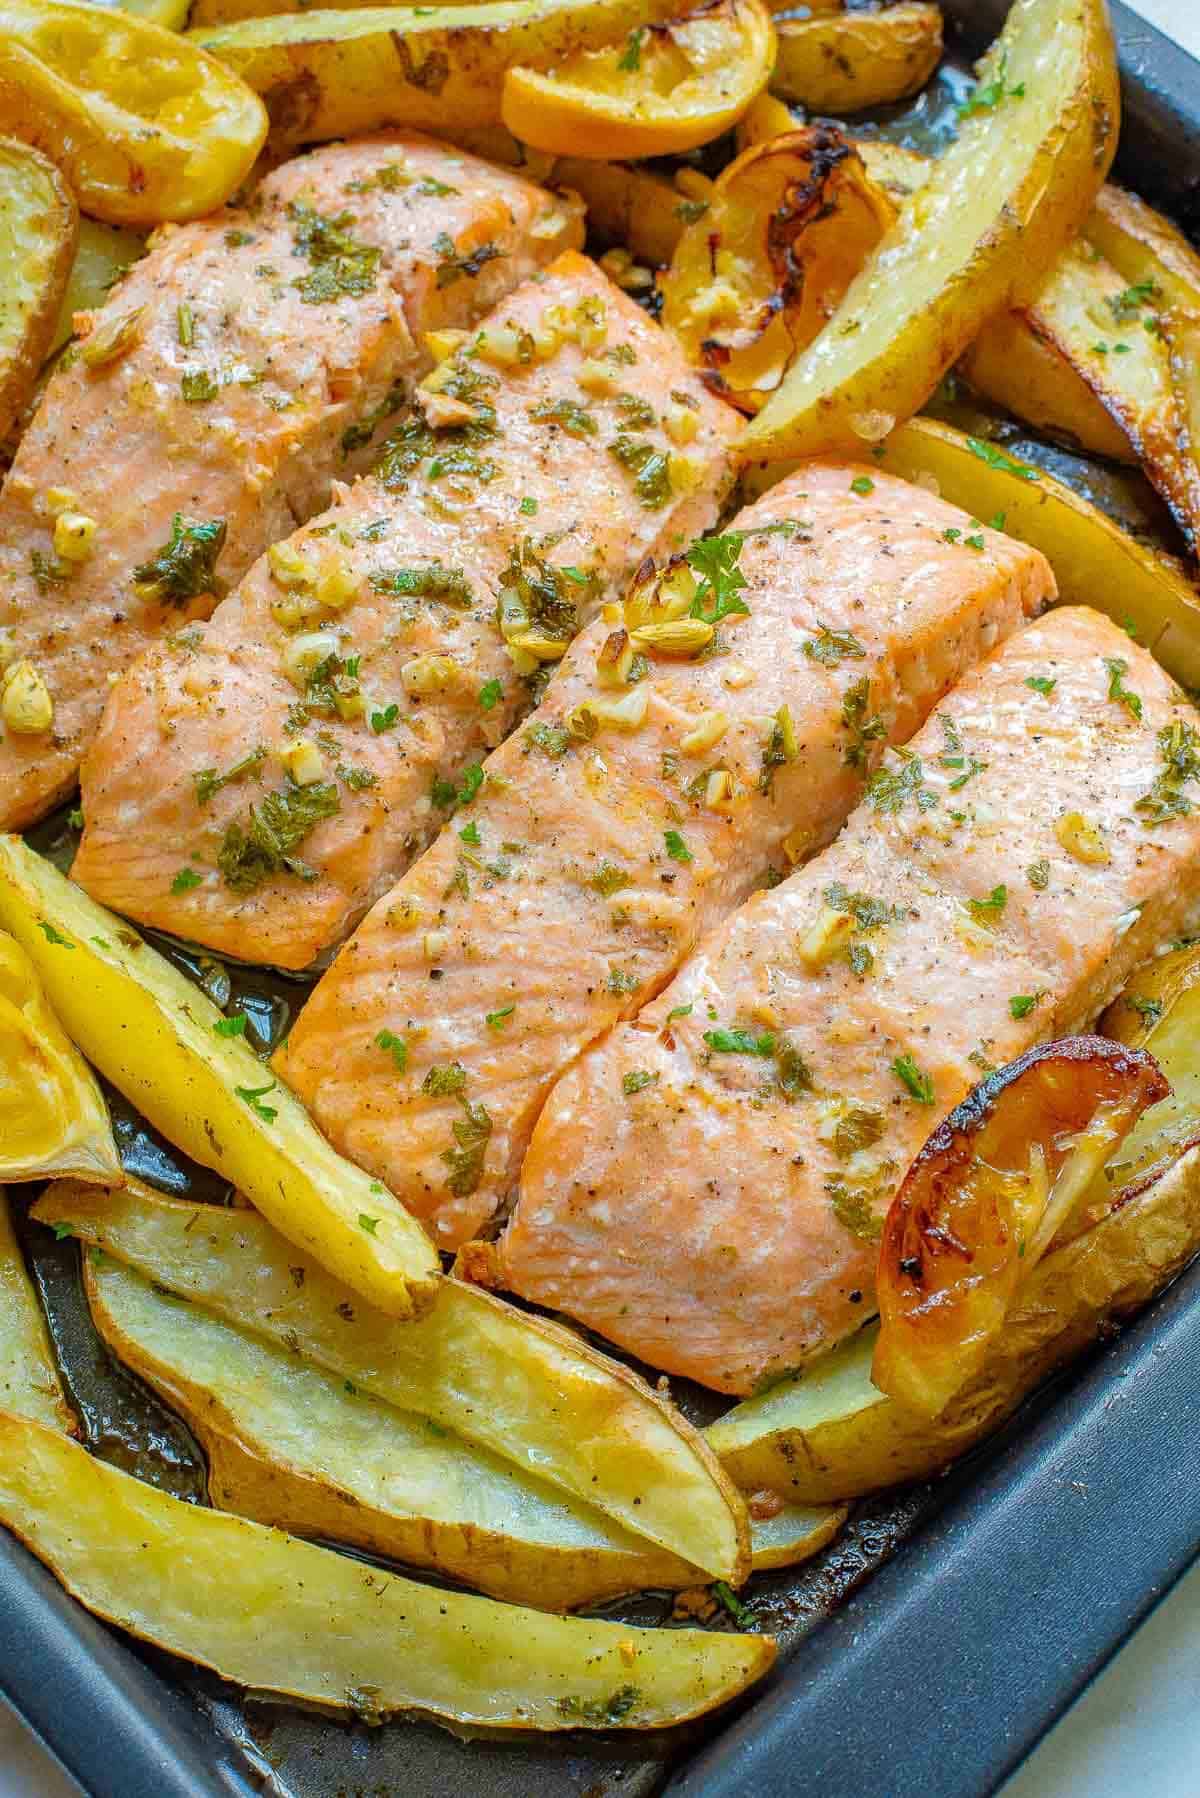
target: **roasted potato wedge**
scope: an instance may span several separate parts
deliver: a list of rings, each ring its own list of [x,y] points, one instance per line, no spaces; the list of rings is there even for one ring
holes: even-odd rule
[[[96,4],[109,9],[124,11],[165,29],[176,31],[182,30],[188,20],[189,7],[188,0],[86,0],[90,4]]]
[[[414,1710],[457,1722],[505,1729],[652,1728],[703,1713],[728,1700],[769,1669],[776,1652],[770,1637],[710,1632],[642,1629],[598,1620],[557,1617],[401,1578],[249,1520],[184,1502],[92,1457],[68,1438],[26,1419],[0,1414],[0,1518],[86,1607],[139,1637],[215,1670],[229,1681],[378,1721],[399,1710]]]
[[[586,204],[589,230],[608,243],[626,247],[638,261],[659,269],[669,262],[688,219],[703,214],[706,202],[691,199],[670,180],[655,171],[631,164],[601,162],[572,157],[556,158],[547,177],[554,187],[578,191]]]
[[[1200,687],[1200,594],[1188,572],[1178,562],[1133,538],[1077,493],[1049,475],[1015,459],[998,446],[968,437],[941,422],[918,417],[893,432],[881,446],[880,467],[910,480],[936,482],[941,495],[986,522],[1002,517],[1004,530],[1044,551],[1055,571],[1060,600],[1104,609],[1152,650],[1174,678],[1187,688]]]
[[[850,1508],[846,1505],[797,1506],[785,1504],[769,1517],[751,1520],[752,1568],[756,1572],[797,1564],[810,1558],[833,1540],[844,1524]]]
[[[662,322],[675,333],[693,364],[704,371],[709,385],[746,411],[757,411],[778,386],[794,356],[818,335],[866,258],[895,217],[891,203],[867,177],[860,160],[834,125],[819,124],[797,129],[746,150],[720,173],[703,217],[685,229],[659,285],[663,296]]]
[[[957,370],[978,393],[1039,430],[1087,453],[1134,465],[1138,459],[1128,437],[1058,347],[1034,334],[1026,317],[1007,311],[985,324],[958,364]]]
[[[90,1070],[55,1018],[32,963],[14,938],[0,929],[0,1182],[18,1182],[65,1174],[110,1185],[121,1181],[121,1166],[104,1100]]]
[[[988,317],[1029,297],[1084,219],[1115,149],[1119,99],[1111,34],[1102,0],[1016,0],[983,72],[1003,89],[1003,97],[964,121],[956,144],[935,164],[925,185],[905,208],[851,285],[832,320],[792,367],[738,446],[745,461],[858,448],[853,420],[864,415],[912,416]]]
[[[942,52],[942,18],[939,6],[919,0],[902,0],[880,12],[816,12],[811,18],[784,18],[777,22],[778,52],[771,83],[772,91],[817,113],[843,115],[904,98],[920,89],[934,72]]]
[[[7,1202],[0,1189],[0,1409],[65,1432],[74,1432],[75,1421],[64,1399],[44,1317],[31,1284],[13,1228]]]
[[[1195,1134],[1200,1113],[1200,1065],[1191,1052],[1200,1031],[1200,947],[1189,946],[1161,956],[1138,971],[1101,1020],[1101,1028],[1116,1040],[1140,1049],[1153,1041],[1155,1055],[1170,1069],[1171,1093],[1146,1113],[1115,1155],[1091,1198],[1098,1207],[1108,1202],[1115,1182],[1119,1187],[1144,1180],[1150,1172],[1177,1156]]]
[[[218,63],[174,33],[123,12],[61,0],[0,0],[0,129],[34,144],[61,167],[85,212],[109,223],[137,227],[201,216],[223,203],[250,171],[266,133],[267,119],[260,101]]]
[[[1059,1236],[1141,1114],[1168,1094],[1168,1084],[1150,1056],[1094,1035],[1042,1044],[980,1083],[931,1134],[895,1195],[883,1227],[877,1277],[880,1332],[872,1367],[872,1383],[913,1410],[936,1416],[978,1372],[1017,1295],[1048,1246]]]
[[[1169,506],[1188,541],[1194,546],[1200,529],[1200,469],[1191,448],[1171,374],[1167,344],[1156,313],[1141,286],[1128,287],[1121,275],[1085,240],[1067,247],[1025,315],[1033,332],[1067,361],[1126,435],[1146,473]]]
[[[1050,1248],[1032,1270],[973,1376],[936,1418],[882,1394],[870,1377],[879,1331],[874,1323],[796,1377],[732,1409],[705,1433],[738,1483],[748,1490],[773,1489],[796,1505],[835,1502],[934,1472],[983,1438],[1048,1375],[1095,1341],[1112,1322],[1132,1314],[1163,1288],[1200,1248],[1200,1077],[1196,1051],[1200,963],[1165,970],[1159,995],[1153,962],[1135,977],[1104,1019],[1124,1026],[1127,1017],[1177,1095],[1152,1105],[1078,1207],[1071,1235]],[[1144,1014],[1136,1009],[1138,999],[1152,1000]]]
[[[458,133],[500,122],[503,79],[511,66],[545,69],[580,51],[626,42],[631,32],[674,16],[677,0],[523,0],[486,0],[465,12],[459,7],[375,7],[287,14],[203,29],[189,35],[234,71],[265,100],[277,148],[352,134],[394,124]]]
[[[255,1213],[180,1203],[143,1190],[109,1193],[61,1181],[40,1200],[35,1215],[95,1243],[158,1283],[353,1383],[361,1391],[440,1425],[597,1508],[640,1537],[736,1586],[749,1569],[749,1533],[744,1505],[698,1436],[675,1409],[627,1369],[590,1348],[572,1333],[456,1280],[442,1280],[432,1309],[422,1319],[402,1323],[362,1303],[332,1276],[297,1252]]]
[[[376,1554],[437,1571],[495,1597],[562,1611],[646,1587],[688,1587],[705,1577],[696,1567],[650,1546],[597,1511],[428,1420],[402,1411],[195,1304],[184,1302],[111,1257],[100,1254],[85,1261],[85,1283],[93,1320],[108,1348],[183,1417],[205,1451],[212,1504],[307,1537],[344,1542]],[[826,1512],[799,1513],[790,1531],[798,1546],[827,1522]],[[774,1547],[788,1533],[779,1524],[770,1538]]]
[[[78,236],[78,211],[72,194],[56,165],[28,144],[0,138],[0,180],[5,198],[0,244],[0,439],[6,438],[30,399],[42,362],[50,351]]]
[[[15,937],[33,964],[61,1022],[89,1060],[177,1147],[230,1180],[290,1238],[380,1307],[402,1317],[431,1302],[441,1262],[421,1227],[380,1185],[333,1150],[290,1094],[237,1035],[221,1034],[223,1015],[194,983],[15,836],[0,836],[0,925]]]
[[[145,241],[142,235],[82,217],[76,251],[69,273],[54,334],[47,352],[51,356],[74,335],[73,317],[76,312],[98,309],[106,300],[112,287],[128,267],[145,253]]]
[[[509,69],[504,81],[501,107],[504,124],[521,140],[550,153],[596,159],[615,159],[680,153],[707,143],[732,127],[766,85],[775,58],[775,31],[764,0],[710,0],[697,11],[664,23],[635,26],[623,43],[570,54],[545,72],[518,65]]]

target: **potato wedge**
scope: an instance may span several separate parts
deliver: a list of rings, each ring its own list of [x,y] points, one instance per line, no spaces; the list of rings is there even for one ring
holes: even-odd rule
[[[707,143],[732,127],[766,85],[775,58],[775,31],[764,0],[709,0],[700,10],[665,23],[636,26],[620,44],[570,54],[545,72],[517,64],[505,76],[501,106],[503,122],[520,140],[552,153],[600,160],[677,154]]]
[[[956,368],[976,392],[1037,429],[1087,453],[1134,465],[1138,459],[1128,437],[1060,350],[1034,333],[1026,317],[1008,311],[986,322]]]
[[[54,1016],[32,963],[14,938],[0,929],[0,1182],[29,1181],[62,1174],[111,1185],[120,1184],[122,1172],[106,1105],[92,1073]]]
[[[1200,257],[1177,229],[1139,197],[1107,184],[1100,194],[1086,225],[1087,238],[1119,273],[1126,285],[1126,296],[1158,309],[1158,322],[1168,347],[1170,377],[1183,428],[1182,452],[1194,459],[1200,452]]]
[[[797,129],[745,150],[718,175],[705,215],[685,229],[659,285],[663,298],[662,321],[678,338],[693,365],[704,370],[708,384],[744,410],[757,411],[781,381],[794,356],[816,338],[868,255],[892,222],[895,208],[867,177],[861,161],[834,125],[819,124]]]
[[[1167,344],[1157,314],[1141,286],[1128,287],[1121,275],[1086,240],[1068,246],[1024,315],[1034,333],[1066,360],[1126,435],[1144,469],[1168,505],[1189,543],[1195,546],[1200,525],[1200,468],[1190,445],[1172,378]]]
[[[1147,1111],[1099,1183],[1093,1221],[1047,1252],[1033,1269],[974,1376],[936,1419],[885,1396],[871,1381],[878,1326],[873,1324],[789,1381],[732,1409],[706,1431],[707,1438],[737,1482],[748,1490],[774,1489],[796,1505],[835,1502],[933,1473],[987,1435],[1049,1374],[1101,1337],[1110,1323],[1132,1314],[1163,1288],[1200,1248],[1200,1081],[1196,1048],[1200,1002],[1200,962],[1164,974],[1161,1015],[1128,1008],[1124,999],[1154,998],[1155,962],[1137,974],[1105,1018],[1121,1023],[1127,1015],[1150,1026],[1138,1045],[1151,1053],[1182,1102],[1168,1098]],[[1086,1200],[1077,1221],[1088,1217]]]
[[[0,1189],[0,1410],[36,1420],[50,1428],[74,1434],[75,1422],[63,1394],[44,1317],[30,1281],[14,1231],[7,1201]]]
[[[595,1507],[631,1531],[715,1576],[739,1585],[749,1569],[749,1534],[744,1506],[697,1434],[675,1409],[627,1369],[587,1346],[570,1331],[517,1310],[489,1293],[448,1278],[439,1284],[433,1308],[421,1319],[402,1324],[364,1304],[319,1266],[303,1258],[254,1213],[179,1203],[141,1189],[105,1193],[61,1181],[41,1198],[34,1214],[42,1221],[65,1226],[182,1296],[324,1368],[401,1410],[423,1416]]]
[[[1150,1056],[1095,1035],[1042,1044],[986,1079],[935,1129],[914,1161],[889,1208],[881,1239],[877,1283],[881,1329],[871,1370],[874,1385],[912,1409],[936,1416],[979,1370],[1015,1299],[1043,1254],[1064,1228],[1144,1111],[1167,1095],[1169,1085]]]
[[[219,1034],[223,1016],[200,990],[144,941],[14,836],[0,836],[0,926],[12,933],[32,962],[62,1023],[90,1061],[177,1147],[230,1180],[290,1238],[380,1307],[402,1317],[432,1302],[441,1262],[421,1227],[382,1187],[331,1149],[291,1094],[279,1085],[240,1037]]]
[[[835,1538],[843,1526],[849,1511],[848,1505],[797,1506],[785,1504],[777,1513],[765,1519],[751,1519],[752,1569],[757,1572],[797,1564],[811,1557]]]
[[[0,138],[0,181],[4,195],[3,225],[0,231],[0,414],[0,439],[7,437],[30,398],[43,361],[50,350],[77,242],[79,223],[75,199],[55,164],[25,143]]]
[[[181,31],[187,22],[189,10],[188,0],[87,0],[87,3],[126,12],[168,30]]]
[[[109,291],[124,271],[145,252],[145,239],[139,234],[82,217],[76,251],[67,280],[56,326],[47,354],[52,355],[74,335],[73,317],[76,312],[98,309],[108,297]]]
[[[687,219],[703,211],[704,203],[690,200],[672,181],[654,171],[631,164],[603,162],[574,157],[555,158],[547,178],[554,187],[578,191],[586,205],[589,230],[607,243],[627,247],[636,260],[657,268],[669,263]]]
[[[1200,686],[1200,593],[1188,572],[1173,559],[1134,539],[1094,506],[1052,476],[1019,461],[996,446],[967,436],[938,421],[919,417],[896,429],[881,446],[880,467],[912,481],[935,481],[941,495],[987,523],[1002,516],[1004,530],[1045,552],[1054,570],[1062,603],[1086,604],[1108,612],[1150,648],[1176,680],[1189,689]],[[754,471],[761,482],[766,471]]]
[[[1171,1093],[1146,1113],[1112,1159],[1106,1181],[1098,1182],[1094,1200],[1098,1206],[1110,1201],[1114,1182],[1121,1186],[1144,1180],[1150,1172],[1179,1154],[1195,1135],[1200,1111],[1200,1065],[1191,1051],[1200,1030],[1200,947],[1192,945],[1157,958],[1138,971],[1101,1020],[1101,1029],[1118,1041],[1142,1049],[1153,1039],[1155,1055],[1170,1069]]]
[[[85,212],[112,224],[140,227],[201,216],[223,203],[248,175],[266,134],[267,118],[260,101],[216,61],[172,32],[123,12],[60,0],[0,0],[0,128],[37,146],[61,167]]]
[[[857,448],[853,419],[869,413],[911,417],[988,317],[1028,298],[1085,218],[1115,149],[1119,101],[1111,33],[1102,0],[1016,0],[984,71],[1003,86],[1003,97],[963,123],[957,142],[942,158],[863,267],[825,331],[794,362],[784,382],[745,433],[738,450],[747,461]]]
[[[685,1587],[704,1579],[698,1568],[650,1546],[597,1511],[428,1420],[402,1411],[200,1307],[174,1297],[110,1256],[96,1253],[85,1262],[85,1285],[94,1323],[109,1349],[184,1418],[206,1453],[210,1499],[216,1506],[304,1536],[345,1543],[419,1567],[427,1567],[495,1597],[560,1611],[647,1587]],[[791,1528],[793,1537],[815,1536],[827,1521],[825,1512],[804,1512]]]
[[[735,1695],[768,1670],[776,1655],[770,1637],[698,1631],[655,1630],[529,1611],[399,1577],[251,1521],[186,1503],[94,1458],[68,1438],[25,1419],[0,1414],[0,1518],[86,1607],[131,1633],[214,1670],[235,1683],[378,1721],[399,1710],[413,1710],[460,1723],[524,1729],[652,1728],[704,1713]]]
[[[817,113],[841,115],[902,99],[918,91],[934,72],[942,53],[942,19],[939,6],[919,0],[901,0],[879,12],[819,12],[807,19],[790,18],[777,21],[778,54],[771,80],[772,91]]]
[[[265,100],[272,127],[272,143],[280,148],[394,125],[458,132],[501,122],[501,90],[507,69],[517,64],[538,69],[552,66],[569,54],[625,41],[633,30],[674,16],[677,0],[523,0],[488,0],[470,7],[380,7],[288,14],[198,30],[189,36],[234,71]]]

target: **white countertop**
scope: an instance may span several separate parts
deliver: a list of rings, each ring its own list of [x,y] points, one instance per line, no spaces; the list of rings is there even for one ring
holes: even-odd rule
[[[1172,1592],[1007,1785],[1002,1798],[1140,1798],[1196,1798],[1200,1791],[1200,1569],[1198,1565]],[[0,1798],[78,1798],[78,1790],[0,1702]],[[1200,57],[1200,0],[1128,0],[1131,6]],[[900,1786],[890,1798],[910,1798]]]

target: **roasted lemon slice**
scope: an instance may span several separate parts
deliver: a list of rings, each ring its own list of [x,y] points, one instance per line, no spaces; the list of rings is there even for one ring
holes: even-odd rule
[[[30,960],[12,937],[0,931],[0,1183],[71,1173],[79,1179],[120,1182],[121,1172],[104,1101],[91,1072],[53,1014]]]
[[[597,159],[644,157],[683,152],[714,139],[732,127],[766,85],[775,57],[775,31],[763,0],[720,0],[683,19],[636,27],[622,43],[603,49],[576,52],[545,74],[520,65],[507,71],[502,96],[502,118],[514,135],[530,145],[555,154]]]

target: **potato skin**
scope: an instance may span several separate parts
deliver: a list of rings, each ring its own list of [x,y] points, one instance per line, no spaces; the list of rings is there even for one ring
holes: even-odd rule
[[[880,14],[825,13],[803,20],[781,20],[777,26],[779,49],[770,90],[817,113],[840,115],[899,100],[921,89],[936,68],[944,45],[940,7],[917,0],[903,0]]]
[[[9,435],[32,395],[43,362],[51,346],[78,239],[80,218],[74,196],[56,165],[38,150],[12,138],[0,138],[0,184],[4,189],[7,224],[0,263],[0,441]]]

